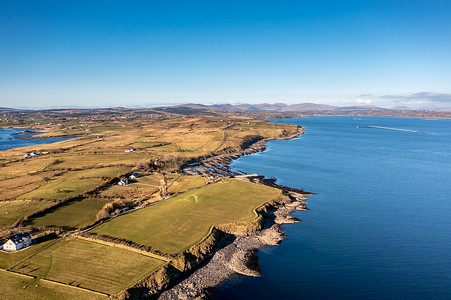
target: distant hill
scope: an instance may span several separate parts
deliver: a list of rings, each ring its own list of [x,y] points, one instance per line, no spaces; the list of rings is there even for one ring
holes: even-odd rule
[[[350,110],[355,111],[368,111],[383,110],[387,110],[387,109],[374,106],[366,105],[362,105],[364,106],[355,106],[339,107],[334,110],[339,111]]]
[[[413,108],[406,106],[395,106],[397,107],[393,107],[392,110],[397,110],[401,111],[414,110]]]
[[[418,110],[427,111],[444,112],[451,112],[451,108],[436,108],[426,107],[422,107],[417,109]]]
[[[269,118],[271,113],[273,117],[296,117],[300,114],[307,115],[357,115],[380,116],[431,117],[449,117],[449,113],[451,113],[451,109],[438,109],[426,108],[416,109],[406,106],[398,106],[390,109],[369,105],[361,105],[340,107],[322,104],[308,103],[293,104],[289,105],[282,103],[276,103],[248,104],[248,103],[232,105],[233,104],[224,104],[206,105],[190,103],[171,107],[161,108],[166,112],[195,114],[200,112],[211,114],[225,112],[230,112],[260,114],[265,118]]]
[[[357,106],[339,107],[330,105],[322,104],[309,103],[293,104],[289,105],[282,103],[277,103],[271,104],[267,103],[259,104],[241,104],[233,105],[229,104],[205,105],[197,104],[189,103],[191,104],[180,105],[176,107],[183,107],[195,109],[217,109],[221,110],[244,111],[255,111],[282,112],[311,112],[334,111],[378,111],[387,110],[387,109],[374,106],[367,105]]]
[[[240,104],[234,105],[228,104],[208,105],[210,106],[188,103],[190,104],[180,105],[177,107],[186,107],[199,109],[206,108],[218,109],[222,110],[249,111],[260,111],[283,112],[294,112],[317,111],[328,111],[337,109],[336,106],[327,105],[323,104],[305,103],[288,105],[283,103],[277,103],[271,104],[267,103],[259,104]]]

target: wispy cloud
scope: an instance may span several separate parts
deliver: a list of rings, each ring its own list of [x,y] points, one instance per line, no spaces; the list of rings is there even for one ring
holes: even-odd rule
[[[382,98],[391,100],[396,103],[409,104],[451,104],[451,94],[442,93],[424,92],[414,93],[416,94],[402,95],[388,95],[382,96]]]
[[[371,104],[373,103],[371,99],[369,98],[363,99],[365,98],[359,98],[355,100],[355,103],[360,104]]]

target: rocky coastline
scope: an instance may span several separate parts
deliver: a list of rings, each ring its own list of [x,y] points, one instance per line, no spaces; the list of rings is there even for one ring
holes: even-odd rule
[[[240,274],[246,276],[260,276],[260,268],[258,264],[258,258],[255,254],[259,248],[268,245],[279,245],[286,236],[283,231],[281,225],[296,223],[302,221],[290,215],[295,211],[307,211],[307,197],[314,194],[305,192],[302,190],[275,184],[275,178],[268,179],[256,174],[239,174],[231,171],[229,165],[233,160],[246,155],[266,150],[266,141],[277,139],[282,139],[286,140],[296,138],[302,134],[304,128],[300,127],[296,133],[277,138],[263,139],[240,151],[213,156],[197,162],[192,163],[183,167],[182,172],[192,175],[203,174],[211,176],[218,176],[231,177],[277,188],[283,191],[284,195],[278,202],[270,206],[263,214],[263,223],[261,229],[250,233],[227,233],[217,245],[213,255],[185,278],[174,284],[159,295],[158,299],[164,300],[175,299],[209,299],[215,287],[228,278],[233,274]]]

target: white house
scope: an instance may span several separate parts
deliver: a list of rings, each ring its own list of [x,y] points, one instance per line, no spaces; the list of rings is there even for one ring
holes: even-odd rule
[[[132,152],[136,151],[135,150],[134,148],[130,148],[124,151],[127,153]]]
[[[141,176],[137,173],[135,173],[129,176],[131,177],[128,178],[132,179],[135,179],[140,177]]]
[[[129,184],[129,180],[126,178],[121,178],[121,179],[118,183],[118,185],[127,185]]]
[[[28,158],[33,157],[39,155],[37,153],[33,152],[31,153],[26,153],[24,156],[24,158]]]
[[[29,234],[27,233],[23,233],[21,234],[16,236],[10,239],[3,245],[3,249],[5,250],[14,251],[27,247],[31,245],[31,238]]]

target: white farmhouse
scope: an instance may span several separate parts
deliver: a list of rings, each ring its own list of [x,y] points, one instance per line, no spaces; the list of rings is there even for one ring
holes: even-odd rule
[[[33,157],[39,155],[35,152],[30,152],[32,153],[26,153],[24,156],[24,158],[28,158]]]
[[[136,150],[134,148],[130,148],[124,151],[127,153],[133,152]]]
[[[128,178],[132,179],[136,179],[140,177],[141,176],[137,173],[135,173],[129,176],[131,177]]]
[[[3,245],[3,249],[5,250],[12,251],[16,251],[29,246],[31,245],[31,238],[29,234],[27,233],[23,233],[21,234],[16,236],[10,239]]]
[[[129,184],[129,180],[126,178],[122,178],[118,183],[118,185],[127,185]]]

